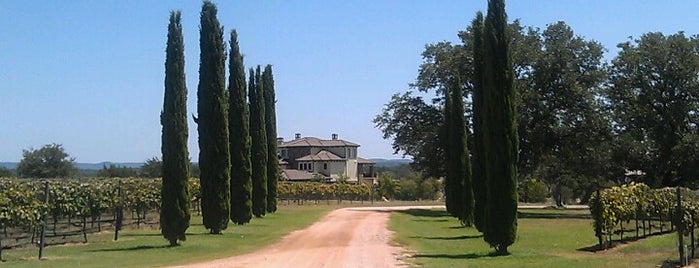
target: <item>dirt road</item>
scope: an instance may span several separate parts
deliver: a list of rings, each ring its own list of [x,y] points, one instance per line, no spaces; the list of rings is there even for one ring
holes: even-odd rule
[[[255,252],[248,254],[191,265],[178,266],[184,268],[235,267],[362,267],[393,267],[402,266],[400,259],[403,249],[390,245],[391,234],[387,228],[390,211],[414,208],[431,208],[427,207],[375,207],[338,209],[328,214],[324,218],[305,229],[293,232],[279,242]]]

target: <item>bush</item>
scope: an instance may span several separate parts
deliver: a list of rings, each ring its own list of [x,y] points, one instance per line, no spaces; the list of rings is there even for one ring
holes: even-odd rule
[[[537,180],[534,179],[530,180],[526,180],[520,185],[519,192],[520,201],[530,203],[538,203],[545,202],[548,195],[548,188],[546,184]]]
[[[403,200],[416,200],[420,199],[419,192],[418,182],[416,180],[412,179],[408,179],[404,180],[399,181],[399,188],[400,190],[398,194],[398,199]]]

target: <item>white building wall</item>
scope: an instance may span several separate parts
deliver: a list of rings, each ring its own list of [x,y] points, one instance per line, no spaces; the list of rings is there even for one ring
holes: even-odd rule
[[[358,179],[357,172],[358,168],[358,164],[356,159],[348,159],[346,163],[345,171],[344,173],[348,176],[350,180],[355,181]]]

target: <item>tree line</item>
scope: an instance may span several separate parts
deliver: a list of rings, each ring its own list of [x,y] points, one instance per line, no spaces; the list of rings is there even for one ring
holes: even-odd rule
[[[276,212],[276,186],[279,174],[276,158],[276,136],[274,84],[271,65],[267,65],[263,72],[258,64],[256,70],[250,69],[250,77],[246,88],[244,65],[236,30],[230,31],[229,69],[228,84],[226,85],[225,65],[226,61],[226,43],[223,38],[224,31],[217,18],[217,7],[211,1],[204,1],[200,15],[200,43],[199,81],[197,89],[197,114],[193,115],[198,131],[201,209],[204,226],[213,234],[218,234],[227,229],[229,220],[236,224],[247,224],[253,216],[262,217],[268,212]],[[188,134],[186,102],[187,91],[184,70],[184,49],[180,11],[173,11],[170,15],[167,43],[165,69],[165,93],[163,109],[161,116],[162,132],[162,201],[160,221],[163,236],[174,246],[185,240],[185,232],[189,225],[190,215],[190,193],[187,187],[187,181],[190,176],[187,142]]]
[[[696,187],[698,182],[699,141],[699,36],[688,36],[681,32],[674,34],[650,33],[618,45],[620,52],[611,62],[603,62],[604,49],[598,42],[577,36],[565,22],[550,23],[544,30],[520,25],[519,21],[507,23],[503,1],[490,0],[486,19],[479,13],[467,29],[458,33],[462,43],[440,42],[426,45],[417,78],[406,92],[395,94],[374,121],[387,139],[392,139],[395,152],[414,157],[413,168],[428,177],[444,178],[447,211],[467,225],[474,224],[484,235],[484,239],[499,253],[506,253],[508,245],[514,242],[516,234],[517,187],[544,182],[559,207],[571,199],[587,200],[596,189],[633,180],[643,182],[654,187],[679,185]]]
[[[562,21],[552,23],[543,29],[523,26],[516,20],[506,25],[514,74],[513,82],[516,93],[513,98],[516,110],[515,118],[519,147],[517,154],[517,184],[533,180],[545,182],[558,206],[577,198],[585,202],[597,188],[623,183],[627,180],[642,182],[652,187],[680,185],[695,188],[699,185],[699,129],[699,36],[680,32],[669,34],[650,32],[616,45],[620,52],[609,61],[605,61],[605,49],[599,42],[576,35],[572,28]],[[417,77],[408,90],[394,95],[374,121],[387,139],[391,139],[394,151],[414,158],[413,168],[430,177],[449,177],[450,168],[444,159],[451,159],[445,142],[453,131],[444,131],[449,116],[444,111],[449,105],[449,88],[456,82],[463,90],[464,111],[470,156],[477,158],[475,151],[479,150],[477,89],[479,78],[476,70],[481,62],[474,50],[478,29],[472,25],[458,33],[461,43],[441,42],[427,44],[422,54],[423,58]]]

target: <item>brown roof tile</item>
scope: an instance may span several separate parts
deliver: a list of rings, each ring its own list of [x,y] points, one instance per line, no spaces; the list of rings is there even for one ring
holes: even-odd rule
[[[324,150],[319,151],[316,155],[309,155],[299,158],[296,159],[296,161],[342,161],[346,159],[344,159],[331,152]]]
[[[282,148],[287,147],[342,147],[346,146],[351,147],[359,147],[359,145],[351,142],[339,139],[333,140],[324,140],[313,137],[305,137],[297,139],[286,142],[282,142],[278,147]]]
[[[374,164],[376,163],[370,160],[359,157],[357,157],[357,163],[360,164]]]
[[[306,171],[290,169],[285,169],[283,170],[282,171],[282,176],[291,181],[299,181],[310,180],[314,179],[314,175],[313,174]]]

